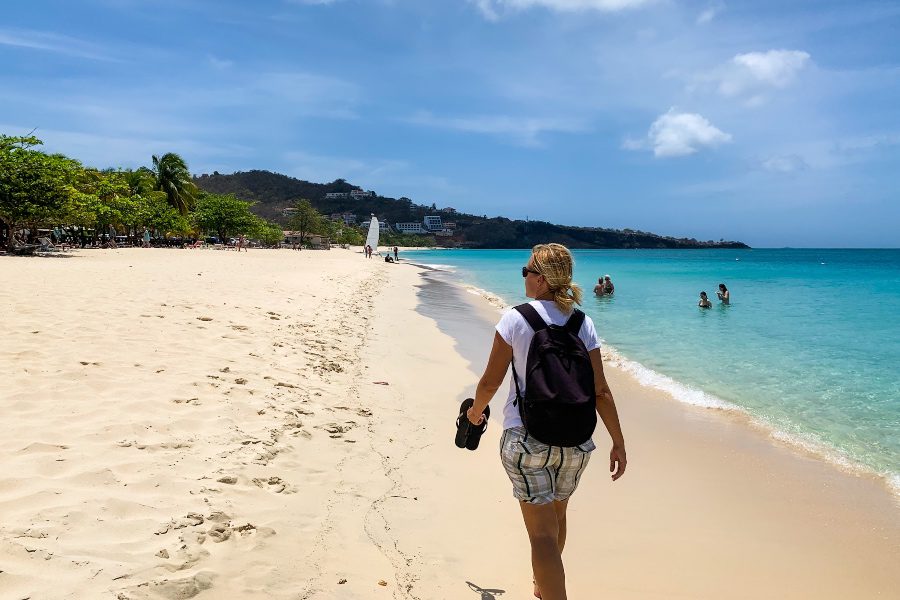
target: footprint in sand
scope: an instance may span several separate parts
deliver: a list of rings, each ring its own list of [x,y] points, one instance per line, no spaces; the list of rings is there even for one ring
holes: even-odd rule
[[[275,476],[272,476],[268,478],[255,478],[251,481],[260,488],[265,488],[274,493],[283,493],[281,492],[291,493],[292,491],[286,483],[279,477]]]
[[[213,320],[212,318],[204,316],[200,316],[202,317],[197,317],[197,320],[208,322]]]
[[[231,325],[231,328],[238,331],[245,331],[249,329],[247,326],[239,325]]]
[[[173,399],[172,402],[178,404],[182,404],[201,405],[199,398],[195,397],[188,399]]]

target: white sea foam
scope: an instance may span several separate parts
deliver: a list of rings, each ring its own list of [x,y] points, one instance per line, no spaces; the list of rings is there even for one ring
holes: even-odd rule
[[[613,347],[604,344],[604,357],[606,362],[629,374],[637,380],[641,385],[662,391],[677,400],[686,404],[707,408],[746,412],[739,407],[704,391],[679,382],[667,376],[623,356]]]
[[[449,272],[456,272],[457,268],[453,265],[449,265],[436,263],[415,263],[425,267],[434,270]]]
[[[505,310],[510,307],[510,304],[505,301],[502,297],[486,290],[467,284],[463,284],[464,289],[469,293],[474,295],[479,296],[485,300],[495,308],[501,310]]]

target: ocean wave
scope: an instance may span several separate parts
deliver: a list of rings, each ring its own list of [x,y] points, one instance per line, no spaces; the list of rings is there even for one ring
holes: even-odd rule
[[[483,289],[469,284],[462,284],[464,289],[469,293],[480,297],[485,300],[494,307],[502,311],[508,309],[511,305],[498,295]]]
[[[411,265],[433,271],[439,271],[451,273],[456,273],[457,269],[454,265],[450,265],[437,263],[425,263],[412,260],[406,259],[402,262],[406,264]]]
[[[604,345],[605,362],[629,374],[643,386],[663,391],[673,398],[686,404],[707,408],[742,412],[747,413],[741,407],[723,400],[711,394],[680,382],[643,365],[624,356],[611,346]]]
[[[743,407],[724,400],[714,395],[671,378],[624,356],[612,347],[604,344],[604,362],[630,375],[642,386],[662,391],[675,400],[688,405],[737,413],[747,417],[752,425],[767,433],[773,440],[832,464],[847,473],[859,476],[873,476],[883,479],[885,483],[896,499],[900,502],[900,474],[879,471],[853,458],[847,456],[815,434],[801,431],[790,431],[782,425],[770,421],[749,411]]]

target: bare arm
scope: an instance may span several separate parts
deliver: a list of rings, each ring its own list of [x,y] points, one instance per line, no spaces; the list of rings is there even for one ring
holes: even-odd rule
[[[473,406],[468,413],[469,420],[475,425],[481,422],[482,413],[501,385],[512,360],[512,347],[503,340],[499,333],[495,332],[493,344],[486,368],[476,387],[476,392]]]
[[[624,473],[627,463],[624,440],[618,415],[613,396],[604,375],[601,352],[598,347],[589,353],[594,373],[596,400],[596,409],[612,440],[613,446],[610,455],[610,470],[613,474],[611,479],[616,480]]]

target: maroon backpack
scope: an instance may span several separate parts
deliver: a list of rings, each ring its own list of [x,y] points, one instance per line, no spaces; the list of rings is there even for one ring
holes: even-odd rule
[[[526,391],[522,396],[513,359],[513,371],[517,405],[527,433],[542,443],[553,446],[574,447],[586,442],[592,435],[597,422],[593,367],[586,347],[578,334],[586,316],[577,308],[564,326],[547,325],[533,306],[527,303],[514,307],[526,320],[534,332],[527,356],[525,379]]]

